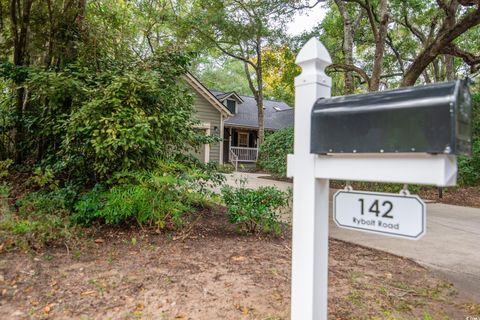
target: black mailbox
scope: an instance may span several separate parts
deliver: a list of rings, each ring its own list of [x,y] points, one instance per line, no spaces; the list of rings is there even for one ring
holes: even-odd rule
[[[459,80],[451,82],[392,90],[374,93],[345,96],[317,100],[313,107],[311,118],[311,153],[317,154],[338,153],[416,153],[471,154],[471,96],[468,85],[469,80]]]

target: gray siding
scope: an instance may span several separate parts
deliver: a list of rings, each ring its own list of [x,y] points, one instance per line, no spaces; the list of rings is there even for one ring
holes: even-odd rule
[[[213,106],[203,97],[198,93],[194,90],[195,98],[195,104],[196,112],[195,117],[203,123],[210,123],[210,131],[211,135],[220,134],[221,126],[221,113]],[[210,161],[216,162],[220,163],[220,142],[218,142],[210,145]],[[214,133],[214,127],[218,127],[218,133]]]

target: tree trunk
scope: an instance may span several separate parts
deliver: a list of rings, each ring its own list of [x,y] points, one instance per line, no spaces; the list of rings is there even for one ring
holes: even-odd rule
[[[445,25],[450,29],[454,27],[456,22],[456,18],[455,14],[458,8],[459,4],[457,1],[452,1],[449,6],[447,12],[448,10],[448,13],[445,19]],[[454,60],[454,56],[448,54],[444,56],[445,62],[445,72],[446,78],[449,82],[455,79]]]
[[[450,28],[444,25],[436,38],[422,50],[407,70],[405,76],[402,81],[401,86],[413,86],[418,78],[426,67],[435,60],[435,59],[441,52],[445,48],[451,44],[455,39],[468,30],[480,24],[480,6],[478,6],[475,11],[472,11],[468,14],[460,21]]]
[[[342,17],[343,23],[343,31],[344,33],[342,49],[344,58],[344,63],[347,65],[353,65],[353,29],[352,22],[345,4],[342,0],[334,0],[339,10]],[[353,72],[345,69],[344,76],[344,95],[354,94],[354,83]]]
[[[261,49],[260,43],[260,39],[257,39],[257,66],[256,70],[257,84],[257,95],[256,99],[258,115],[258,128],[259,126],[258,134],[258,138],[257,149],[263,144],[265,135],[264,130],[264,114],[263,91],[263,74],[262,69],[263,65]]]
[[[33,0],[24,0],[23,3],[19,0],[10,0],[10,17],[14,44],[13,61],[14,65],[18,67],[24,66],[26,62],[30,16],[31,8]],[[22,144],[24,140],[23,114],[26,103],[26,97],[25,90],[23,86],[23,79],[19,79],[15,79],[16,83],[15,114],[14,144],[15,152],[15,163],[21,163],[24,159],[23,148]]]
[[[388,27],[388,0],[381,0],[380,4],[379,13],[379,24],[375,41],[376,45],[375,50],[375,55],[373,69],[371,79],[370,91],[378,91],[380,83],[380,79],[381,75],[384,57],[384,53],[386,42]]]
[[[445,61],[446,75],[446,79],[449,81],[455,80],[454,58],[452,55],[445,55]]]

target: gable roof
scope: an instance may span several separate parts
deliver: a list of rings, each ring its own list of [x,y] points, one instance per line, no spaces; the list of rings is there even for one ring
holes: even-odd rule
[[[227,117],[234,116],[223,103],[219,101],[217,97],[210,92],[204,85],[189,72],[187,72],[183,77],[186,82],[196,91],[208,101],[223,115]]]
[[[265,129],[275,130],[293,126],[294,120],[294,109],[287,105],[286,103],[278,101],[264,99],[264,123]],[[256,102],[254,97],[239,95],[243,102],[237,106],[237,113],[233,115],[225,121],[225,126],[237,126],[253,128],[258,128],[258,114]],[[226,93],[218,91],[211,90],[211,93],[221,100],[220,96],[224,98]]]
[[[242,103],[244,102],[240,95],[239,95],[234,91],[225,93],[217,95],[216,94],[217,99],[221,101],[222,102],[227,99],[229,98],[233,98],[237,100],[238,102]]]

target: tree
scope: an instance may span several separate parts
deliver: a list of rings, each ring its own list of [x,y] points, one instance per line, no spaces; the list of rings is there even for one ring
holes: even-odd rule
[[[445,54],[462,58],[464,62],[471,66],[473,72],[480,64],[480,57],[461,49],[455,45],[454,41],[459,37],[470,29],[480,24],[480,1],[462,1],[462,4],[456,0],[452,0],[448,3],[443,0],[437,0],[438,8],[438,16],[443,16],[442,22],[439,27],[434,29],[435,33],[424,38],[423,47],[421,51],[407,69],[403,78],[401,85],[406,86],[414,85],[416,81],[426,67],[436,59],[440,54]],[[403,17],[408,21],[408,16]],[[422,33],[417,33],[420,38]]]
[[[215,52],[208,52],[196,58],[192,66],[192,71],[201,81],[206,87],[226,92],[234,91],[242,95],[250,95],[251,93],[249,86],[246,79],[243,62],[236,59],[233,59],[221,53]]]
[[[224,54],[243,63],[244,70],[250,90],[255,99],[257,106],[258,124],[259,128],[258,137],[258,145],[262,144],[264,140],[264,113],[263,109],[264,91],[264,48],[278,43],[282,38],[285,21],[289,19],[294,11],[287,0],[274,0],[270,1],[254,0],[229,0],[225,1],[217,0],[198,0],[193,2],[193,6],[191,14],[183,20],[185,33],[193,30],[193,40],[200,44],[212,47]]]
[[[331,8],[329,16],[336,17],[342,21],[343,29],[343,55],[342,62],[334,58],[334,64],[329,67],[330,72],[345,72],[345,92],[351,92],[349,73],[353,73],[362,82],[366,84],[369,91],[379,90],[381,82],[386,86],[412,86],[422,75],[425,82],[438,81],[455,78],[456,68],[461,64],[469,67],[471,75],[477,72],[480,61],[479,46],[468,45],[469,42],[479,43],[473,33],[480,20],[480,1],[469,1],[445,0],[427,1],[409,0],[405,1],[395,0],[335,0],[336,8]],[[352,19],[358,11],[360,21]],[[351,58],[352,46],[357,60]],[[327,29],[322,36],[332,33]]]
[[[164,1],[84,0],[0,0],[0,115],[0,159],[15,158],[17,164],[28,162],[52,167],[66,179],[77,178],[90,182],[107,179],[117,171],[151,167],[158,157],[175,157],[208,139],[195,134],[192,99],[179,79],[184,75],[191,58],[189,54],[172,46],[170,23],[173,16],[170,6],[164,5]]]
[[[343,23],[343,34],[344,32],[342,47],[342,51],[344,58],[344,65],[354,65],[353,56],[354,34],[357,28],[361,18],[361,14],[357,14],[357,18],[352,18],[345,3],[341,0],[334,0],[342,17]],[[354,90],[354,82],[353,75],[351,70],[345,70],[345,78],[344,91],[345,95],[353,94]]]

